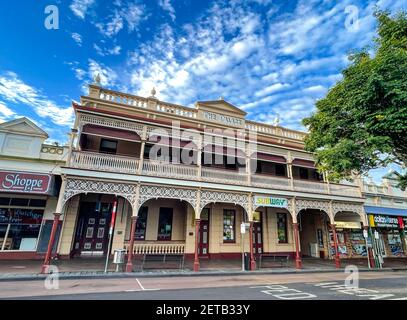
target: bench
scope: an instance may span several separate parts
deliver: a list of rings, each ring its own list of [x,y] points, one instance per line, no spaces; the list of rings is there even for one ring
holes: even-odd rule
[[[142,259],[142,263],[141,270],[143,270],[147,268],[158,269],[158,268],[162,268],[162,264],[165,264],[165,268],[172,267],[176,266],[174,267],[181,269],[185,268],[184,267],[184,254],[165,253],[163,254],[143,254]],[[153,266],[151,266],[151,261],[152,263],[153,261]],[[159,263],[158,265],[157,267],[157,263]]]
[[[266,261],[275,262],[279,262],[280,266],[283,267],[283,266],[287,267],[288,265],[289,259],[289,255],[281,254],[260,254],[259,259],[259,268],[262,268],[262,265],[263,261],[268,262]]]

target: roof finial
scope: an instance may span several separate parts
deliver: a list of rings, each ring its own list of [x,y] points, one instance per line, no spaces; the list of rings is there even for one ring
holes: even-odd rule
[[[101,84],[101,80],[100,75],[98,72],[94,77],[94,82],[96,85],[100,85]]]
[[[275,117],[273,125],[275,126],[279,126],[280,121],[280,117],[278,113],[276,117]]]
[[[155,97],[156,91],[154,86],[151,91],[151,97]]]

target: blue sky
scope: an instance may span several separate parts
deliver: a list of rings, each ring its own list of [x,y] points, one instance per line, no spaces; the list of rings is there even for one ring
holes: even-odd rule
[[[271,123],[279,116],[281,126],[303,130],[301,119],[313,112],[315,100],[323,97],[332,85],[341,78],[341,71],[347,64],[347,54],[352,50],[371,45],[376,23],[372,15],[375,6],[394,12],[407,6],[407,0],[358,1],[354,0],[331,1],[250,0],[214,1],[172,0],[127,1],[77,0],[57,1],[27,0],[23,1],[1,1],[0,35],[2,40],[0,47],[0,121],[7,121],[25,115],[50,133],[50,140],[64,143],[67,139],[66,134],[73,122],[72,100],[79,100],[95,73],[99,73],[104,87],[147,96],[154,85],[159,99],[190,106],[197,100],[213,100],[220,96],[248,112],[248,119]],[[59,30],[47,30],[43,24],[47,16],[44,12],[46,5],[57,5],[59,12]]]

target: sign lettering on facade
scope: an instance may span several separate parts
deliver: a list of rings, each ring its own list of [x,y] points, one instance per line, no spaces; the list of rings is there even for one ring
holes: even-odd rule
[[[204,111],[203,113],[204,117],[206,120],[220,122],[229,125],[238,126],[242,126],[243,124],[243,120],[238,118],[233,117],[212,112]]]
[[[361,229],[361,225],[360,222],[353,222],[339,221],[335,221],[336,228],[354,229]]]
[[[371,227],[382,227],[395,228],[399,228],[399,221],[397,217],[388,216],[384,215],[369,215],[369,223]]]
[[[30,173],[16,172],[0,172],[0,192],[10,192],[33,193],[42,193],[40,194],[48,193],[50,187],[51,177],[50,175],[34,174]]]
[[[287,208],[288,206],[288,200],[284,198],[278,198],[262,196],[255,196],[254,199],[255,205],[259,206],[270,207]]]

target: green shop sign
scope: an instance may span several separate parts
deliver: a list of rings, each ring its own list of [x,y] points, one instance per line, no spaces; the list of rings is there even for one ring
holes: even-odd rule
[[[284,198],[278,198],[263,196],[256,196],[255,195],[254,200],[256,206],[274,207],[283,208],[287,208],[288,206],[288,200]]]

